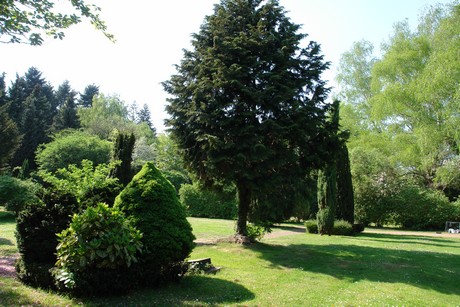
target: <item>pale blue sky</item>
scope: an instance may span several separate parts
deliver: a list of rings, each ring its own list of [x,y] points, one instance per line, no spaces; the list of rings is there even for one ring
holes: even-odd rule
[[[165,1],[137,0],[126,1],[116,0],[95,0],[91,1],[101,7],[103,18],[117,39],[116,44],[112,43],[86,23],[71,28],[63,41],[47,40],[43,46],[35,47],[22,45],[0,44],[0,72],[5,72],[9,81],[17,74],[23,75],[29,67],[34,66],[43,72],[44,77],[56,87],[67,79],[75,90],[82,91],[86,85],[93,83],[100,86],[101,91],[106,94],[117,94],[128,103],[135,101],[141,106],[146,102],[150,107],[153,122],[159,131],[164,130],[163,121],[167,116],[164,111],[166,96],[159,82],[167,80],[174,71],[173,65],[180,62],[183,48],[189,48],[190,34],[198,31],[205,15],[212,14],[213,6],[219,0],[169,0]],[[379,45],[390,36],[394,23],[407,19],[413,28],[417,25],[419,15],[426,6],[442,3],[450,3],[450,0],[280,0],[280,4],[288,11],[288,16],[296,23],[303,25],[302,32],[309,34],[309,40],[314,40],[321,44],[325,59],[332,62],[331,70],[323,76],[331,81],[329,85],[334,86],[333,78],[341,54],[350,49],[353,42],[363,39],[371,41],[379,50]]]

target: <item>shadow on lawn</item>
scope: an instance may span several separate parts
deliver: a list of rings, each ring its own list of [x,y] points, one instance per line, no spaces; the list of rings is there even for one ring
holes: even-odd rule
[[[403,283],[422,288],[435,290],[442,293],[460,295],[460,288],[457,282],[460,271],[460,255],[426,251],[416,251],[354,245],[337,244],[323,245],[308,244],[278,245],[272,245],[263,243],[248,247],[259,253],[261,258],[270,261],[273,267],[282,267],[293,268],[328,275],[340,279],[347,279],[353,282],[364,280],[387,283]],[[382,236],[373,234],[370,238],[383,238]],[[400,242],[396,236],[391,236],[396,242]],[[418,244],[418,242],[410,242]]]
[[[236,283],[212,277],[198,275],[196,276],[187,276],[180,282],[176,284],[174,283],[160,288],[148,289],[137,291],[125,296],[101,299],[90,299],[85,302],[99,306],[115,306],[138,305],[142,306],[146,305],[151,306],[176,306],[191,305],[195,306],[210,305],[244,304],[244,302],[255,298],[255,295],[245,287]]]
[[[0,236],[0,245],[14,246],[13,242],[10,240],[5,238],[1,238]]]
[[[439,239],[431,237],[426,236],[406,235],[395,235],[387,234],[369,233],[365,233],[356,237],[357,239],[370,240],[381,242],[384,242],[400,244],[416,244],[429,246],[442,247],[447,247],[449,248],[460,249],[459,240],[454,240],[442,238],[442,242],[447,244],[442,244]]]

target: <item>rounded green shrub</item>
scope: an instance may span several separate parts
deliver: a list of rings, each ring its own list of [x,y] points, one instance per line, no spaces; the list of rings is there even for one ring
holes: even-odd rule
[[[136,266],[141,274],[140,278],[142,282],[147,284],[158,283],[164,280],[176,279],[182,273],[182,261],[189,256],[194,246],[192,229],[186,218],[185,210],[178,200],[175,189],[169,181],[164,178],[151,162],[145,164],[141,170],[116,198],[114,206],[122,211],[134,221],[135,227],[143,233],[142,242],[144,246],[140,261]]]
[[[4,175],[0,175],[0,204],[5,206],[6,210],[15,212],[16,216],[27,204],[37,202],[38,200],[36,193],[40,186],[30,180],[23,180],[10,176]]]
[[[80,214],[75,214],[68,228],[58,234],[59,242],[57,249],[57,269],[54,273],[59,285],[78,293],[93,294],[98,293],[117,293],[129,289],[132,284],[127,268],[136,261],[142,247],[140,231],[133,227],[131,221],[126,218],[122,212],[117,209],[108,207],[106,204],[100,203],[95,207],[89,207]]]
[[[67,228],[70,222],[71,216],[77,209],[77,200],[71,195],[45,191],[41,201],[28,205],[19,214],[17,218],[16,231],[17,246],[20,254],[20,259],[16,268],[19,279],[25,283],[33,286],[47,288],[51,287],[55,284],[49,271],[56,261],[56,254],[57,238],[56,234]]]
[[[68,129],[60,132],[53,136],[53,140],[49,143],[40,145],[37,150],[36,155],[36,161],[40,169],[50,172],[54,172],[62,168],[67,168],[69,164],[80,165],[81,161],[85,159],[92,161],[95,166],[104,163],[108,163],[110,159],[111,147],[111,143],[96,136],[85,132]]]
[[[306,228],[306,232],[312,234],[317,234],[318,232],[318,225],[317,220],[306,220],[304,224]]]
[[[354,234],[353,229],[351,223],[348,222],[344,220],[335,220],[334,222],[334,226],[332,232],[333,235],[335,235],[350,236]]]

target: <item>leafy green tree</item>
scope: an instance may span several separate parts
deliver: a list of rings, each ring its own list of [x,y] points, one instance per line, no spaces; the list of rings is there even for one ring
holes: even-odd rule
[[[35,183],[29,180],[21,180],[17,178],[5,175],[0,175],[0,205],[5,206],[6,210],[10,211],[14,211],[17,215],[26,205],[39,201],[36,195],[40,187]]]
[[[178,193],[182,184],[189,184],[192,182],[191,178],[191,174],[187,171],[183,157],[180,153],[176,143],[170,134],[164,133],[157,136],[155,143],[153,145],[153,158],[149,161],[154,161],[155,165],[161,172],[174,186]]]
[[[421,199],[428,201],[430,198],[419,198],[415,190],[432,195],[430,189],[438,189],[452,200],[456,199],[460,193],[460,173],[457,172],[460,138],[458,133],[460,102],[459,97],[460,63],[458,52],[460,45],[460,7],[456,1],[451,4],[431,6],[421,17],[417,30],[411,30],[407,22],[402,22],[396,25],[392,36],[383,46],[380,60],[372,56],[372,47],[369,43],[361,42],[355,45],[352,50],[343,56],[338,78],[342,96],[346,103],[343,109],[341,122],[351,133],[349,146],[352,171],[356,194],[357,218],[382,223],[389,221],[401,202],[396,199],[413,195],[415,203]],[[421,209],[420,212],[429,212]]]
[[[83,93],[80,93],[79,102],[79,106],[86,108],[91,107],[92,105],[93,98],[99,94],[99,87],[93,84],[86,86]]]
[[[92,106],[85,108],[79,108],[78,113],[82,128],[83,128],[90,133],[98,136],[103,139],[110,139],[116,136],[117,131],[124,133],[133,133],[137,139],[145,138],[153,142],[154,136],[151,129],[145,123],[137,124],[131,120],[130,121],[128,108],[122,100],[117,96],[106,96],[101,94],[97,96],[94,96]]]
[[[206,17],[199,33],[193,34],[192,43],[193,49],[185,51],[181,64],[177,66],[177,73],[164,83],[165,89],[171,96],[167,110],[171,117],[167,122],[189,168],[194,171],[199,179],[206,182],[225,181],[234,183],[238,192],[238,219],[236,233],[243,236],[247,235],[247,219],[252,201],[257,194],[263,194],[261,186],[270,186],[269,182],[279,180],[278,175],[284,169],[296,168],[307,173],[309,168],[321,164],[323,160],[335,147],[331,130],[326,127],[325,114],[328,107],[324,102],[329,91],[320,75],[328,66],[320,52],[320,46],[315,42],[310,42],[304,49],[300,45],[306,35],[298,33],[300,26],[291,22],[277,1],[264,1],[225,0],[215,6],[214,14]]]
[[[0,29],[0,42],[5,43],[27,43],[33,45],[42,45],[45,36],[62,39],[64,36],[64,30],[73,25],[80,23],[82,18],[88,19],[97,29],[102,31],[109,39],[114,40],[114,36],[107,32],[107,28],[104,22],[100,19],[98,11],[100,10],[97,6],[90,4],[86,4],[85,1],[68,1],[69,7],[73,10],[70,15],[68,9],[63,9],[62,12],[57,12],[54,7],[54,1],[45,0],[41,1],[25,0],[18,1],[8,0],[0,3],[0,21],[3,25]]]
[[[112,144],[106,140],[102,140],[96,136],[77,130],[64,130],[52,136],[52,141],[39,146],[36,152],[36,162],[40,170],[44,170],[50,172],[54,172],[61,168],[67,168],[70,164],[81,165],[81,162],[86,159],[92,161],[94,166],[109,162]]]

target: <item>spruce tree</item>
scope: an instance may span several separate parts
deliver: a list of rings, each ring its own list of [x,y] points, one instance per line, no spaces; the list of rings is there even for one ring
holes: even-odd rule
[[[65,81],[62,85],[59,86],[56,95],[56,100],[58,108],[57,114],[54,118],[53,129],[56,132],[67,128],[76,129],[80,127],[79,119],[77,114],[77,110],[75,102],[76,93],[70,86],[69,82]]]
[[[329,91],[320,75],[328,66],[321,55],[319,43],[311,41],[304,47],[300,46],[307,35],[298,33],[300,26],[291,22],[284,9],[277,1],[247,0],[223,0],[214,7],[214,13],[206,17],[199,32],[192,36],[192,50],[186,50],[174,76],[162,84],[171,97],[167,109],[170,117],[166,122],[183,154],[187,165],[205,183],[212,184],[216,181],[234,182],[238,192],[238,217],[236,233],[243,236],[247,235],[247,220],[252,201],[267,190],[277,189],[271,183],[282,182],[281,176],[291,169],[299,170],[298,176],[302,178],[314,167],[319,167],[335,148],[335,133],[331,133],[325,114],[330,107],[324,102]]]
[[[93,84],[86,86],[83,93],[80,93],[79,106],[87,108],[92,106],[93,97],[99,94],[99,87]]]

